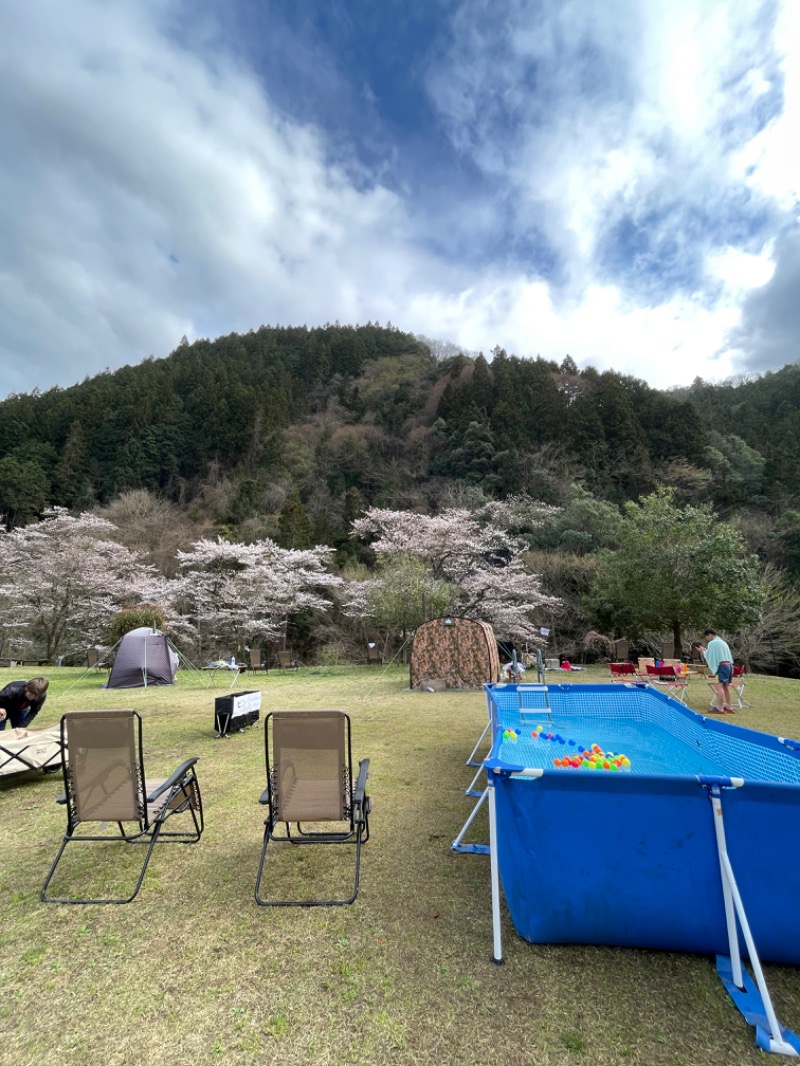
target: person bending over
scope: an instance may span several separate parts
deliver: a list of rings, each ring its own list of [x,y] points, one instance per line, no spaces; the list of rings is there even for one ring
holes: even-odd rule
[[[40,711],[45,701],[49,682],[46,678],[39,677],[26,681],[14,681],[5,686],[0,692],[0,730],[4,730],[9,719],[13,728],[28,728]]]
[[[706,661],[708,669],[711,674],[716,675],[717,683],[715,687],[716,699],[716,705],[711,709],[715,713],[735,713],[732,704],[730,685],[733,673],[733,658],[729,645],[712,629],[706,629],[703,636],[709,640],[705,649],[701,644],[699,647]]]

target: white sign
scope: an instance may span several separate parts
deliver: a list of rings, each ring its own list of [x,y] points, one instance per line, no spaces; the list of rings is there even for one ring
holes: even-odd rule
[[[541,626],[539,631],[540,633],[543,637],[547,637],[551,634],[549,633],[551,632],[549,628],[542,627]]]
[[[261,704],[261,691],[256,691],[233,696],[231,719],[244,715],[250,712],[260,710]]]

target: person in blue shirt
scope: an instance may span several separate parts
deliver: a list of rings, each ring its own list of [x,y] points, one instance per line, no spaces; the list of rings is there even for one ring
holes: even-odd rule
[[[715,687],[716,697],[716,706],[711,708],[711,713],[735,713],[732,704],[730,685],[733,674],[733,657],[729,645],[719,636],[715,630],[708,628],[703,634],[708,640],[707,647],[699,646],[707,665],[709,672],[716,676],[717,682]]]

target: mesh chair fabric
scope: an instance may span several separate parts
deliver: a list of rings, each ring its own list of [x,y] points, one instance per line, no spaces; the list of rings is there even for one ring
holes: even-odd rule
[[[345,750],[345,715],[340,711],[275,711],[272,716],[273,744],[273,782],[280,819],[287,822],[343,820],[348,817],[349,797],[347,793],[348,775]]]
[[[118,711],[112,716],[99,712],[68,712],[65,716],[68,756],[68,776],[70,799],[76,818],[80,821],[117,821],[138,820],[144,815],[144,800],[141,776],[141,757],[138,748],[134,712],[122,713]]]

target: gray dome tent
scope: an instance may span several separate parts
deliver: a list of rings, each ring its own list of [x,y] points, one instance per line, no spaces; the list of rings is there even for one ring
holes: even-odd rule
[[[117,648],[113,665],[106,688],[127,688],[166,685],[174,684],[178,663],[178,654],[171,646],[165,634],[148,627],[142,627],[130,631],[122,639]]]

